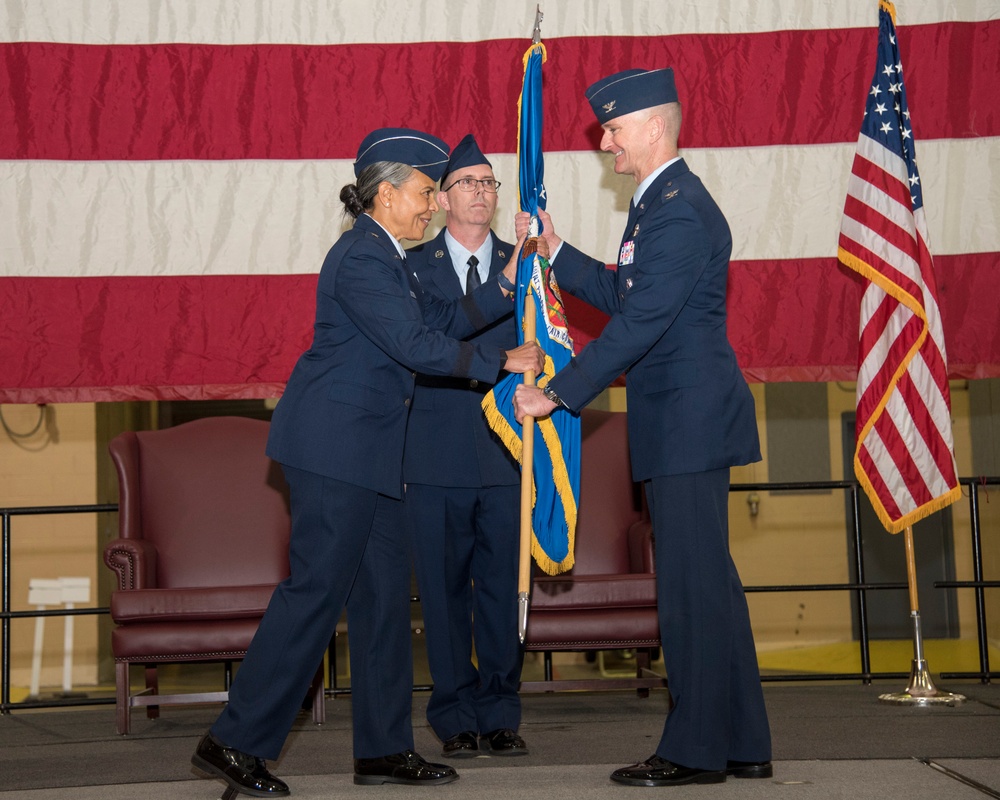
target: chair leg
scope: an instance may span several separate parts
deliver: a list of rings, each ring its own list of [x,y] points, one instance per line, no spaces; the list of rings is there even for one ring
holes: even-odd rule
[[[145,680],[147,693],[158,695],[158,678],[157,667],[154,665],[147,665],[145,669]],[[147,707],[147,718],[152,719],[160,717],[160,706],[152,705]]]
[[[651,663],[649,649],[639,649],[635,651],[636,663],[636,677],[639,678],[645,677],[644,672],[649,670]],[[649,695],[649,688],[639,688],[636,690],[638,698],[647,698]]]
[[[115,666],[116,700],[116,732],[120,735],[127,735],[130,731],[130,699],[129,666],[128,662],[116,661]]]
[[[314,678],[311,686],[312,702],[312,718],[314,723],[318,725],[323,725],[326,721],[325,690],[323,665],[321,664]]]

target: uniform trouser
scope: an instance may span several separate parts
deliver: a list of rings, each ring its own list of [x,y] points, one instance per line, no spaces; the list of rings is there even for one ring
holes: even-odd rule
[[[348,618],[355,758],[374,758],[414,748],[411,720],[412,660],[409,600],[410,586],[410,557],[401,502],[367,489],[285,466],[284,472],[291,490],[290,576],[277,587],[246,656],[236,674],[226,707],[212,728],[212,733],[226,745],[265,759],[276,759],[333,635],[345,604]]]
[[[770,731],[761,686],[747,604],[740,579],[729,552],[728,531],[729,469],[653,478],[646,486],[654,528],[658,605],[663,652],[672,704],[656,754],[686,767],[715,770],[725,769],[727,760],[766,761],[771,759]]]
[[[449,488],[408,484],[405,499],[406,516],[413,539],[414,558],[427,636],[428,660],[434,687],[427,709],[428,722],[442,740],[464,731],[486,733],[501,728],[518,729],[521,711],[518,691],[523,655],[517,635],[517,598],[519,489],[518,485],[481,488]],[[476,663],[471,659],[474,639]]]

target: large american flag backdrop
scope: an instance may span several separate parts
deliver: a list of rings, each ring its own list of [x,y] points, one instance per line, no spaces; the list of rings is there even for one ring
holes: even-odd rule
[[[259,397],[279,395],[295,359],[311,340],[316,276],[324,254],[345,227],[338,196],[361,138],[375,126],[406,126],[427,129],[453,143],[473,131],[504,183],[497,232],[512,239],[516,193],[516,103],[537,0],[366,0],[179,0],[175,2],[6,0],[0,11],[0,403]],[[798,0],[607,1],[546,3],[543,35],[555,68],[545,72],[547,206],[562,237],[612,264],[633,186],[615,176],[597,146],[600,133],[581,93],[605,74],[631,67],[674,66],[685,113],[681,144],[686,158],[718,200],[733,227],[734,253],[729,289],[729,332],[749,380],[853,380],[857,374],[857,336],[862,280],[837,262],[838,231],[871,72],[871,44],[877,25],[877,0],[805,3]],[[898,21],[916,137],[952,378],[1000,376],[1000,21],[995,0],[902,0]],[[567,298],[577,347],[601,331],[602,318]]]

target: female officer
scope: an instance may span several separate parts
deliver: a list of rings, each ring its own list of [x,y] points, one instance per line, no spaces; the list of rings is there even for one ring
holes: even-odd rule
[[[329,251],[319,276],[313,344],[298,360],[273,416],[266,453],[281,464],[291,491],[290,576],[278,586],[231,688],[228,705],[198,746],[191,763],[224,779],[233,789],[257,796],[286,796],[289,787],[268,772],[264,759],[276,759],[346,604],[350,639],[355,783],[441,784],[458,779],[452,767],[429,763],[414,752],[411,718],[412,659],[409,604],[410,558],[402,511],[402,449],[415,374],[452,375],[494,383],[501,369],[514,372],[543,369],[542,351],[532,342],[509,351],[458,341],[513,310],[509,297],[517,256],[501,276],[455,304],[426,297],[406,265],[400,240],[420,240],[436,209],[436,184],[449,158],[448,146],[438,138],[408,128],[377,129],[361,142],[354,167],[357,183],[345,186],[340,197],[356,224]]]

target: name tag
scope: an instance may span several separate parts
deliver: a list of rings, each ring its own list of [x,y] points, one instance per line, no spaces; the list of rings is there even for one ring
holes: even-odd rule
[[[622,246],[619,261],[619,266],[623,266],[632,264],[634,259],[634,251],[635,247],[634,240],[630,240],[625,242]]]

